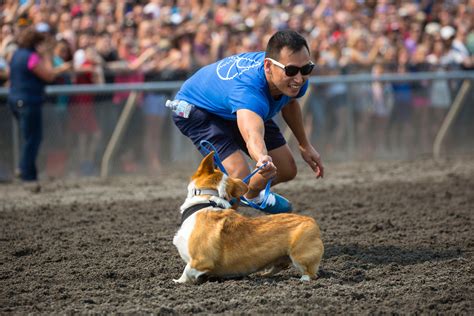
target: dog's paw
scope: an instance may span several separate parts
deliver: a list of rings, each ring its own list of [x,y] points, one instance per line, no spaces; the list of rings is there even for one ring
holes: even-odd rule
[[[183,283],[187,283],[189,280],[186,278],[181,277],[180,279],[173,279],[173,282],[176,283],[181,283],[181,284]]]
[[[311,277],[308,275],[303,275],[300,279],[300,281],[306,282],[311,281]]]

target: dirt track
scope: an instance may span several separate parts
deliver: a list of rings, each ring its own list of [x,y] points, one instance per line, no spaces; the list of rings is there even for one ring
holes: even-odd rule
[[[152,313],[157,314],[182,313],[357,313],[415,313],[474,314],[474,284],[473,265],[474,159],[460,159],[439,164],[429,160],[409,162],[387,162],[356,164],[328,164],[326,180],[315,181],[304,166],[294,182],[278,186],[276,190],[292,200],[297,212],[314,216],[320,224],[326,249],[319,280],[301,283],[295,269],[291,269],[271,278],[252,276],[239,280],[213,281],[198,285],[176,285],[171,280],[180,276],[184,265],[172,243],[172,237],[178,227],[179,219],[178,208],[184,199],[189,171],[166,175],[159,179],[116,179],[106,182],[94,180],[42,182],[40,192],[32,193],[31,189],[18,184],[0,185],[0,314],[95,312],[100,313]],[[261,214],[249,209],[240,209],[243,213],[253,216]]]

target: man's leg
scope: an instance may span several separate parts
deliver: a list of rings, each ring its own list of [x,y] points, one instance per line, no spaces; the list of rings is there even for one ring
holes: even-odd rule
[[[227,157],[222,162],[226,170],[231,177],[236,178],[243,179],[250,174],[251,171],[248,165],[246,157],[247,157],[242,151],[238,150]],[[251,199],[256,197],[265,187],[266,183],[265,179],[256,173],[249,181],[249,190],[245,197]]]
[[[246,146],[236,123],[237,122],[224,120],[199,108],[195,107],[191,112],[187,119],[173,115],[173,119],[176,125],[184,135],[190,138],[199,150],[201,140],[208,140],[216,149],[228,174],[232,177],[243,179],[251,173],[246,152]],[[269,153],[278,169],[276,179],[272,180],[272,185],[278,183],[291,180],[296,175],[296,166],[289,148],[277,125],[271,119],[265,123],[265,140]],[[261,191],[265,189],[267,182],[262,176],[257,173],[250,179],[249,188],[249,192],[244,196],[248,199],[252,199],[257,197]],[[256,165],[251,165],[252,171]],[[204,156],[207,152],[202,152]],[[285,208],[289,208],[288,204]],[[277,206],[282,205],[277,203]]]
[[[291,151],[287,143],[285,145],[269,151],[269,156],[271,156],[273,162],[277,169],[277,174],[276,178],[272,180],[272,185],[279,184],[277,183],[287,182],[295,178],[297,173],[297,169],[295,161]]]

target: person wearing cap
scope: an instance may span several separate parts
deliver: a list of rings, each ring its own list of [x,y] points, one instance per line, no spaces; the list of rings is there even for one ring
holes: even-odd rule
[[[306,93],[314,64],[311,60],[309,47],[304,37],[292,30],[283,30],[271,35],[265,52],[250,52],[231,56],[202,68],[185,82],[172,103],[178,101],[184,101],[193,106],[188,117],[172,114],[175,124],[185,136],[189,137],[200,150],[201,141],[206,140],[214,146],[226,170],[231,177],[245,178],[250,173],[245,154],[249,155],[260,169],[250,180],[245,203],[268,213],[292,212],[292,205],[286,198],[273,192],[266,194],[264,189],[270,180],[272,185],[289,181],[297,175],[295,159],[279,128],[272,118],[280,112],[295,136],[303,159],[314,172],[317,178],[323,177],[324,170],[320,155],[312,145],[304,131],[301,109],[297,99]]]
[[[51,37],[47,32],[50,30],[43,23],[36,26],[30,26],[26,28],[19,34],[18,41],[18,49],[14,52],[10,64],[10,90],[8,96],[8,104],[14,116],[18,121],[23,141],[20,160],[18,168],[20,178],[24,181],[36,181],[38,177],[36,162],[42,138],[42,110],[41,108],[45,98],[45,88],[46,84],[54,81],[56,77],[65,72],[71,69],[70,63],[65,63],[59,67],[53,69],[52,60],[52,52]]]

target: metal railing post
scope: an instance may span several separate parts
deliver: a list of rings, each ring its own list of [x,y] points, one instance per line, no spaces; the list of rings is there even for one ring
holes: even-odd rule
[[[442,144],[446,136],[454,121],[461,109],[463,104],[464,99],[471,86],[471,81],[467,79],[463,81],[462,85],[453,102],[448,112],[445,117],[439,130],[435,138],[433,145],[433,156],[435,160],[440,160],[441,156],[441,150]]]
[[[133,112],[138,93],[137,91],[132,91],[129,96],[123,109],[113,133],[104,153],[101,164],[100,175],[102,179],[108,178],[110,167],[110,162],[112,158],[116,151],[118,145],[128,125],[128,123]]]

